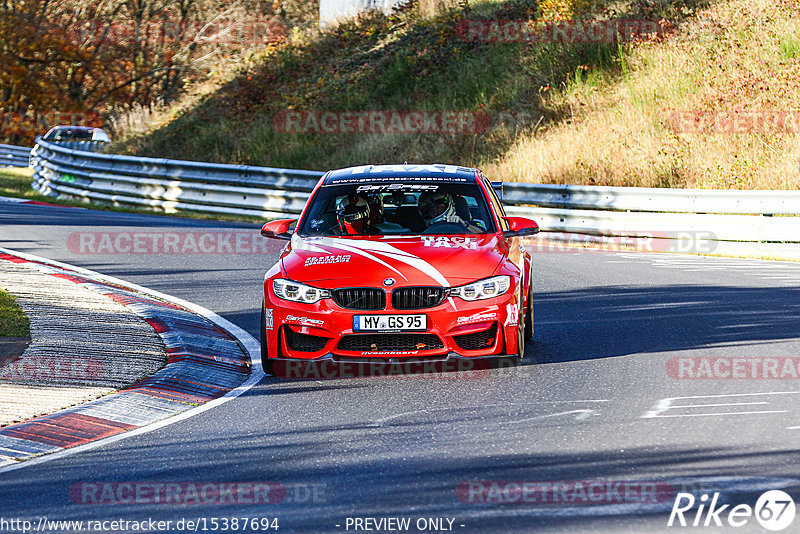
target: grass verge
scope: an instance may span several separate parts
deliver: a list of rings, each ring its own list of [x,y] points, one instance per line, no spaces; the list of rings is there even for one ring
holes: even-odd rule
[[[28,318],[16,303],[16,299],[6,291],[0,289],[0,337],[30,337],[30,324]]]

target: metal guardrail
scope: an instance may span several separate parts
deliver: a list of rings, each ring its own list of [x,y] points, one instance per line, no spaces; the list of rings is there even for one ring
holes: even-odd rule
[[[689,236],[714,241],[774,242],[800,243],[800,217],[768,217],[741,215],[721,215],[678,213],[621,212],[592,210],[566,210],[521,206],[510,206],[506,208],[508,214],[534,219],[544,231],[610,236],[621,236],[683,239]]]
[[[688,190],[551,185],[503,182],[503,199],[509,214],[531,217],[546,231],[618,236],[670,237],[703,231],[711,239],[725,241],[800,243],[800,217],[766,217],[757,215],[800,215],[800,191],[738,191]],[[62,195],[112,203],[158,207],[169,211],[184,210],[208,213],[246,215],[273,218],[299,215],[311,191],[323,172],[138,157],[79,151],[39,140],[34,160],[34,188],[46,195]]]
[[[565,209],[589,209],[615,211],[626,211],[725,214],[756,214],[767,215],[780,214],[793,215],[800,214],[800,191],[752,190],[722,190],[587,186],[539,184],[514,182],[506,186],[505,202],[513,204],[534,204],[538,206]]]
[[[168,210],[185,210],[209,213],[222,213],[263,217],[283,217],[300,214],[311,191],[323,173],[319,172],[238,165],[230,165],[152,158],[141,158],[119,155],[77,151],[40,140],[34,164],[34,188],[46,195],[64,195],[108,202],[156,207]]]
[[[28,165],[31,148],[16,146],[12,145],[0,144],[0,166],[27,167]]]

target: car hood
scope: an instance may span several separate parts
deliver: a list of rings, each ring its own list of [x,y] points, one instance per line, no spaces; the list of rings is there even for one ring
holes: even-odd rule
[[[372,286],[392,277],[398,285],[423,285],[452,286],[493,275],[507,253],[507,245],[494,234],[469,236],[418,236],[400,237],[396,236],[347,238],[294,236],[282,257],[283,275],[300,282],[318,282],[320,286],[328,288],[347,286]]]

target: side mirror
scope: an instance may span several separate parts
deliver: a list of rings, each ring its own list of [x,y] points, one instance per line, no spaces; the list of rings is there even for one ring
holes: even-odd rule
[[[270,238],[282,239],[286,240],[291,239],[290,227],[296,223],[296,219],[279,219],[267,223],[262,227],[261,232],[262,236]]]
[[[503,237],[506,238],[527,236],[536,234],[540,232],[540,228],[536,222],[530,219],[519,217],[504,217],[504,220],[509,224],[509,229],[503,232]]]

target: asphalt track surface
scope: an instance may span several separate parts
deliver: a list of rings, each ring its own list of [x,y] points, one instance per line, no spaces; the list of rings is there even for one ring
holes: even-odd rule
[[[155,431],[0,475],[0,517],[34,520],[170,520],[210,518],[278,518],[281,532],[353,532],[347,518],[410,517],[410,532],[442,532],[416,529],[420,518],[449,518],[456,533],[563,532],[762,531],[754,517],[742,528],[667,528],[672,499],[620,502],[610,490],[603,502],[574,500],[567,504],[553,492],[542,502],[480,502],[457,489],[470,481],[500,481],[513,501],[513,482],[537,483],[607,481],[646,481],[701,495],[719,493],[719,503],[752,505],[763,491],[782,488],[796,499],[800,496],[800,382],[796,379],[677,379],[668,375],[668,361],[677,357],[778,358],[800,357],[800,264],[686,256],[570,250],[534,254],[535,341],[527,345],[524,365],[461,378],[411,376],[389,379],[283,380],[267,377],[247,393],[207,412]],[[214,311],[258,337],[261,280],[277,254],[84,254],[68,246],[70,234],[88,232],[166,232],[217,229],[258,233],[257,225],[198,221],[0,202],[0,245],[85,267],[188,300]],[[74,493],[80,483],[225,483],[275,481],[287,489],[286,499],[271,504],[85,504]],[[800,530],[800,518],[786,532]]]

